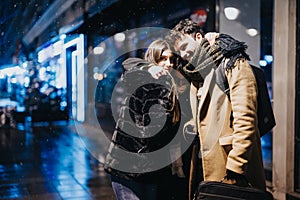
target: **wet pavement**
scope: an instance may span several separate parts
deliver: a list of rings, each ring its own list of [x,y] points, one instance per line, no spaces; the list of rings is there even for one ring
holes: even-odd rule
[[[0,199],[59,200],[114,200],[115,198],[110,183],[109,177],[104,171],[100,162],[91,155],[82,141],[81,137],[77,134],[76,129],[73,123],[66,123],[49,125],[49,124],[36,126],[26,125],[22,128],[16,129],[0,128]]]
[[[100,161],[101,155],[98,153],[104,151],[101,142],[103,138],[99,137],[99,130],[92,126],[76,126],[72,120],[68,122],[31,124],[32,123],[19,124],[17,128],[6,128],[0,127],[0,200],[9,199],[21,200],[25,199],[34,200],[115,200],[108,175],[106,174]],[[271,168],[271,149],[269,144],[270,138],[265,138],[263,141],[264,163],[267,169]],[[107,134],[112,132],[114,126],[108,121],[101,121],[103,130]],[[79,130],[84,129],[84,131]]]

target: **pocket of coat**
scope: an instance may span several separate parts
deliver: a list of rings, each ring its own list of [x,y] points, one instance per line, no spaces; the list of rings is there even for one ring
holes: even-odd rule
[[[219,143],[223,148],[226,154],[228,155],[232,148],[233,135],[232,137],[232,135],[228,135],[226,136],[220,137],[219,139]]]

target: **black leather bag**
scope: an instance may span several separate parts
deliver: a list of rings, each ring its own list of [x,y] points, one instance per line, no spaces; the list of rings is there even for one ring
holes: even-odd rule
[[[251,187],[243,187],[215,181],[203,181],[201,182],[200,182],[194,196],[193,200],[223,200],[221,199],[228,200],[275,200],[270,192]]]

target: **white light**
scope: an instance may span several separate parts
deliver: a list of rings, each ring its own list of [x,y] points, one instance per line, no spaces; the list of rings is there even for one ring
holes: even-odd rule
[[[27,64],[29,63],[25,62],[22,64],[23,68],[25,68],[29,65]]]
[[[14,77],[15,78],[11,78],[10,82],[12,83],[16,83],[17,81],[18,80]]]
[[[24,79],[24,83],[25,87],[28,87],[30,82],[30,78],[26,76]]]
[[[123,33],[118,33],[114,35],[114,39],[118,42],[123,42],[125,39],[125,34]]]
[[[38,52],[38,62],[42,63],[45,59],[46,60],[45,50],[42,50]]]
[[[77,76],[77,109],[76,107],[77,112],[77,116],[76,116],[78,121],[83,122],[85,119],[85,94],[86,96],[85,87],[85,73],[83,69],[84,67],[84,35],[82,34],[81,33],[78,39],[77,48],[78,53],[77,60],[77,72],[81,73],[80,74],[80,76]]]
[[[63,58],[59,58],[58,61],[59,64],[63,64],[63,60],[64,62]]]
[[[103,74],[99,73],[94,73],[93,77],[95,80],[99,80],[99,81],[103,80],[104,77]]]
[[[63,101],[60,103],[60,106],[65,107],[67,106],[67,102]]]
[[[62,41],[58,41],[54,43],[53,46],[53,56],[55,56],[61,54],[63,47],[63,42]]]
[[[47,68],[43,67],[41,68],[40,68],[39,72],[39,76],[41,80],[45,80],[46,78],[46,69]]]
[[[260,66],[265,67],[267,64],[268,63],[264,60],[260,60],[259,63]]]
[[[25,73],[25,70],[19,67],[20,66],[17,66],[13,67],[2,69],[0,74],[5,75],[9,77],[13,75],[19,75]]]
[[[265,59],[267,63],[271,63],[273,60],[273,56],[271,55],[265,55],[264,57],[264,61]]]
[[[237,8],[231,7],[226,7],[224,10],[225,15],[228,20],[233,20],[237,19],[238,16],[240,12]]]
[[[95,47],[93,50],[94,54],[99,55],[103,53],[104,52],[104,48],[101,46],[99,47]]]
[[[254,37],[258,34],[258,31],[256,29],[252,28],[248,29],[247,28],[246,32],[249,36]]]
[[[66,38],[66,34],[62,34],[60,37],[61,40],[64,40]]]
[[[38,52],[38,61],[41,63],[48,59],[48,58],[52,58],[53,56],[54,51],[53,49],[53,45],[51,45],[47,47]]]

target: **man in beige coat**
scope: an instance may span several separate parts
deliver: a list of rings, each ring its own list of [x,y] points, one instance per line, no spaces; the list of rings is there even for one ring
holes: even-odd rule
[[[187,19],[179,22],[173,29],[169,37],[174,43],[174,50],[184,59],[188,61],[188,64],[183,65],[178,68],[192,83],[191,98],[191,102],[194,118],[194,124],[199,135],[201,147],[202,164],[204,180],[215,181],[223,181],[227,183],[245,186],[249,183],[254,187],[264,190],[266,190],[264,170],[262,158],[262,151],[259,132],[257,122],[257,87],[255,78],[250,65],[248,64],[249,57],[245,52],[247,47],[244,43],[240,42],[225,34],[210,34],[205,38],[203,32],[197,24]],[[216,75],[215,70],[219,67],[223,67],[227,78],[230,91],[230,95],[225,94],[216,83]]]

